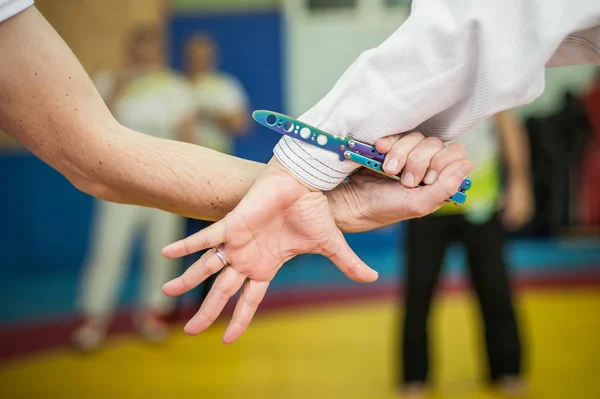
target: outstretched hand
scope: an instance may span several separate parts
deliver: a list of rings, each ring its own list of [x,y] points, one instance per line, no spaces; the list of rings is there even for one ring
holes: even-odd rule
[[[165,284],[163,290],[166,295],[180,295],[192,289],[211,275],[223,269],[196,315],[185,326],[186,333],[193,335],[200,333],[210,326],[219,315],[230,298],[242,288],[232,319],[223,337],[223,342],[230,343],[240,337],[251,321],[268,288],[269,284],[283,263],[301,253],[313,253],[325,255],[346,275],[356,281],[371,282],[377,279],[377,273],[362,262],[347,244],[332,215],[326,196],[321,192],[312,191],[293,177],[276,160],[272,160],[239,205],[222,220],[195,234],[164,248],[163,255],[168,258],[175,258],[215,246],[224,259],[225,263],[212,251],[208,251],[179,277]]]

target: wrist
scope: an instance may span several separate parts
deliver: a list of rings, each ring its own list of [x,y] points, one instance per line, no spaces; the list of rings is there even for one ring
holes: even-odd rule
[[[506,190],[527,190],[531,189],[531,181],[529,177],[523,174],[518,175],[511,175],[507,180],[507,185]]]
[[[272,173],[276,174],[282,178],[292,180],[304,188],[312,192],[320,192],[321,190],[312,186],[300,178],[287,168],[279,161],[277,157],[272,157],[268,164],[267,163],[267,168],[272,170]]]
[[[328,201],[331,212],[333,217],[336,224],[340,230],[345,232],[350,231],[350,225],[349,221],[352,220],[349,211],[349,205],[344,196],[340,192],[341,188],[339,187],[333,190],[325,192],[324,193]]]
[[[324,193],[327,198],[333,216],[336,224],[342,232],[361,232],[373,229],[381,226],[387,224],[383,221],[379,220],[367,209],[361,201],[360,197],[355,188],[350,182],[339,186],[333,190]]]

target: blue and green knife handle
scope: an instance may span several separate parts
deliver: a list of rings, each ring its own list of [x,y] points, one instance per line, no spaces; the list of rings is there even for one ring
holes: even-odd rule
[[[336,137],[319,129],[280,113],[264,110],[258,110],[253,112],[253,117],[255,121],[264,126],[279,133],[316,146],[337,154],[341,160],[349,160],[359,164],[364,167],[396,180],[400,180],[399,175],[391,175],[384,172],[382,166],[385,159],[385,155],[378,152],[373,146],[355,140],[349,136],[344,138]],[[466,191],[470,188],[472,183],[470,178],[466,177],[463,181],[459,189],[449,200],[458,205],[464,204],[466,200]]]

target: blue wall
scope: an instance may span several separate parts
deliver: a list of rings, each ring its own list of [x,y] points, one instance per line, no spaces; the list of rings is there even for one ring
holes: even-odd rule
[[[247,91],[252,109],[269,109],[285,112],[283,85],[284,80],[283,71],[282,27],[283,19],[278,11],[270,11],[247,14],[183,15],[173,17],[169,25],[169,44],[171,64],[175,69],[181,70],[185,41],[196,32],[207,33],[214,38],[220,49],[220,66],[222,70],[238,78]],[[237,141],[236,154],[244,158],[265,162],[272,156],[272,150],[278,139],[277,135],[264,129],[258,130],[256,124],[252,124],[247,138]]]
[[[77,270],[85,251],[87,240],[92,202],[92,198],[78,191],[60,174],[30,154],[24,155],[8,155],[0,156],[0,185],[1,189],[0,214],[0,273],[16,272],[40,276],[56,273],[71,272]]]

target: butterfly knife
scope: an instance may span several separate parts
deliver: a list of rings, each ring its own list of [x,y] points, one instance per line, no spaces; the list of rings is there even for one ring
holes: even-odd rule
[[[335,153],[339,155],[340,160],[349,160],[392,179],[400,181],[400,175],[391,175],[384,172],[382,166],[385,159],[385,155],[378,152],[373,146],[355,140],[350,136],[343,138],[332,135],[305,123],[297,120],[286,115],[266,110],[258,110],[253,112],[252,116],[255,121],[264,126],[279,133]],[[457,192],[448,200],[460,206],[466,202],[466,191],[470,189],[472,183],[470,178],[466,176]]]

